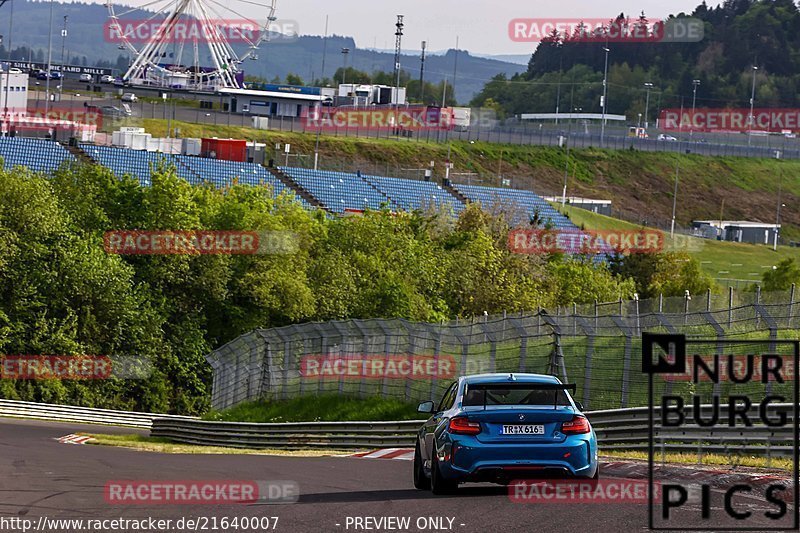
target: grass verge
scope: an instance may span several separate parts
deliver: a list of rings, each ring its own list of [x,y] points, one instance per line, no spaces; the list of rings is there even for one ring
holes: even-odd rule
[[[353,453],[353,450],[347,451],[326,449],[322,450],[314,449],[298,450],[234,448],[196,445],[177,443],[161,438],[148,437],[136,434],[120,435],[82,433],[80,434],[90,436],[95,440],[88,443],[92,445],[114,446],[141,451],[174,454],[239,455],[261,455],[299,457],[317,457]]]
[[[423,418],[416,410],[417,405],[393,399],[379,397],[363,398],[348,397],[335,394],[326,394],[317,396],[305,396],[283,401],[265,401],[244,403],[225,411],[213,411],[202,417],[206,420],[263,423],[286,422],[336,421],[378,421],[417,420]]]
[[[742,467],[791,471],[793,467],[792,459],[782,458],[768,458],[760,456],[740,456],[735,458],[737,464],[732,464],[730,456],[714,454],[704,454],[700,463],[696,454],[680,453],[665,453],[664,462],[672,464],[714,466],[720,466],[729,468]],[[631,451],[601,450],[601,457],[616,459],[626,459],[642,461],[648,461],[648,453],[641,451]],[[661,454],[657,453],[655,458],[657,462],[661,463]]]

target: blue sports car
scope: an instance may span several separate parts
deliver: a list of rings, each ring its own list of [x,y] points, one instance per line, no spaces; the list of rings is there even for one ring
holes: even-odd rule
[[[437,406],[431,401],[421,403],[418,410],[431,415],[419,432],[416,442],[413,466],[414,485],[418,489],[431,489],[434,494],[449,493],[463,482],[490,482],[506,484],[518,479],[565,477],[597,479],[599,475],[596,436],[580,405],[569,394],[576,386],[562,384],[558,378],[548,375],[507,373],[478,375],[463,377],[450,385]]]

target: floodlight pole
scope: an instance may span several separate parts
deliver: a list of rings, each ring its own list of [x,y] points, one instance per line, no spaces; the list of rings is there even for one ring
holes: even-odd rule
[[[752,137],[752,130],[754,119],[754,102],[755,94],[756,74],[758,67],[753,64],[752,70],[753,74],[752,83],[751,97],[750,102],[750,114],[748,120],[748,147],[752,146],[751,145]]]
[[[697,89],[701,82],[697,78],[692,81],[693,88],[692,111],[690,129],[690,140],[693,136],[693,130],[695,122],[696,95]]]
[[[604,72],[603,87],[602,110],[601,133],[600,144],[603,149],[604,141],[605,128],[606,120],[607,98],[607,85],[608,63],[608,57],[610,49],[606,45],[603,49],[605,53],[605,63]]]
[[[774,236],[773,250],[777,251],[779,236],[781,220],[781,208],[783,207],[782,200],[782,173],[779,168],[779,179],[778,200],[777,207],[776,226]]]
[[[54,0],[50,0],[49,26],[48,45],[48,54],[46,78],[46,92],[45,113],[49,113],[50,91],[50,80],[52,56],[52,43],[53,21],[53,14]]]

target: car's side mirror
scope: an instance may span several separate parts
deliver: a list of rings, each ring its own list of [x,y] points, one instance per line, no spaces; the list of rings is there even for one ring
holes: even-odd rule
[[[434,412],[434,402],[430,401],[426,401],[419,404],[417,411],[421,413],[423,413],[430,414]]]
[[[578,410],[582,412],[584,411],[584,407],[582,403],[578,401],[575,401],[575,404]]]

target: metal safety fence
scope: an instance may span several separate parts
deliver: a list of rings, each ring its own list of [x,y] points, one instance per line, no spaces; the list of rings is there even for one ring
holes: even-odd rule
[[[413,448],[415,438],[424,420],[375,422],[315,422],[263,424],[156,418],[153,422],[151,436],[188,444],[254,449],[305,448],[340,449],[391,448]],[[787,423],[777,428],[759,424],[744,428],[715,429],[712,433],[707,427],[690,424],[677,429],[660,428],[653,430],[653,448],[657,458],[665,453],[680,453],[696,455],[699,464],[707,454],[732,456],[741,455],[756,455],[771,458],[793,456],[794,404],[776,403],[769,406],[768,415],[772,418],[785,417]],[[626,450],[645,451],[649,449],[650,428],[648,407],[597,411],[587,413],[601,446],[601,453]],[[712,406],[703,404],[701,410],[707,418],[712,410]],[[723,406],[718,410],[724,418],[728,416],[728,406]],[[751,409],[748,413],[751,418],[758,419],[758,409]],[[660,417],[660,409],[655,407],[653,416]],[[686,410],[687,416],[692,415],[693,409],[690,405]]]
[[[579,305],[492,317],[487,316],[436,324],[411,322],[398,319],[347,320],[254,330],[206,355],[213,370],[212,407],[223,410],[243,402],[264,399],[287,399],[303,395],[334,394],[367,397],[379,396],[413,402],[438,398],[457,376],[489,372],[528,372],[552,374],[578,386],[577,398],[590,410],[647,406],[647,378],[641,371],[641,332],[682,333],[691,338],[752,340],[768,350],[770,340],[800,338],[800,297],[794,287],[788,291],[769,293],[730,290],[726,293]]]

